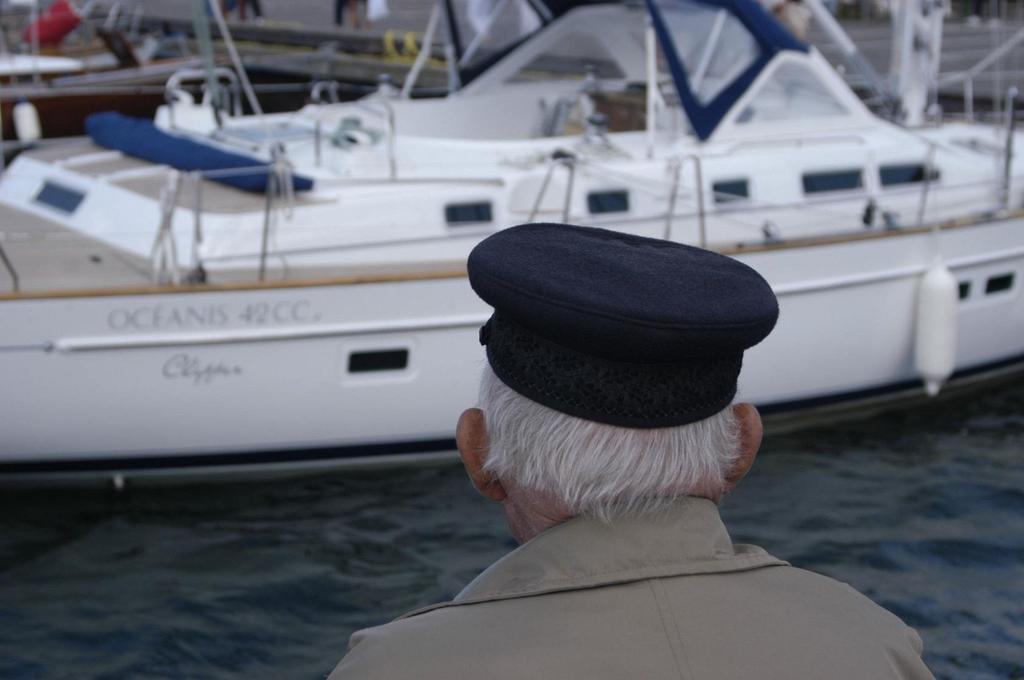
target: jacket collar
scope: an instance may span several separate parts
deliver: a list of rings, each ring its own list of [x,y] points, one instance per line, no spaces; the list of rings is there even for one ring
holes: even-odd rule
[[[733,572],[786,564],[756,546],[733,545],[714,503],[705,499],[687,497],[679,500],[665,510],[650,516],[619,519],[609,524],[590,518],[577,518],[551,528],[497,561],[475,579],[451,602],[411,612],[410,616],[441,607],[531,596],[553,592],[588,588],[653,578],[699,574]]]

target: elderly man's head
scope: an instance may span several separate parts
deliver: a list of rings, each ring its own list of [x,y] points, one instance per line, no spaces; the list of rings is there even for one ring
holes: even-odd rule
[[[481,382],[479,408],[466,411],[460,419],[457,438],[463,461],[477,488],[489,498],[503,502],[513,532],[520,542],[572,516],[587,515],[605,519],[654,511],[680,496],[699,496],[718,501],[749,470],[761,440],[761,422],[756,410],[748,404],[732,405],[744,350],[762,340],[773,327],[779,311],[771,288],[754,270],[732,259],[679,244],[578,226],[535,224],[508,229],[483,241],[469,258],[470,283],[496,311],[480,333],[489,360]]]
[[[574,516],[593,516],[608,521],[626,515],[654,512],[680,496],[697,496],[719,501],[746,474],[753,462],[761,440],[761,420],[751,404],[736,404],[700,421],[673,427],[643,429],[618,427],[566,415],[525,398],[501,382],[489,367],[484,367],[478,408],[466,410],[460,419],[457,433],[460,455],[475,486],[486,497],[503,503],[513,534],[521,543],[552,525]]]

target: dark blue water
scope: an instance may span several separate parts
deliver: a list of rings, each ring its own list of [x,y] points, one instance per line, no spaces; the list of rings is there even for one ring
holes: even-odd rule
[[[458,467],[325,476],[273,483],[135,490],[118,498],[104,493],[0,493],[0,678],[320,678],[330,670],[343,653],[348,635],[357,628],[379,623],[407,609],[452,596],[478,571],[512,547],[498,510],[473,494]],[[791,562],[847,581],[916,626],[925,641],[927,661],[939,678],[1024,679],[1024,385],[858,423],[770,438],[753,472],[723,508],[735,540],[756,543]]]

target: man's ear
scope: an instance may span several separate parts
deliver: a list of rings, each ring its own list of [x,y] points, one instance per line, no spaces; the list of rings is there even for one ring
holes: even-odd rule
[[[726,475],[724,492],[728,493],[739,483],[751,468],[761,444],[763,433],[763,427],[761,419],[756,407],[748,403],[741,403],[733,406],[733,412],[736,418],[739,431],[739,448],[737,457],[732,467]]]
[[[462,413],[458,422],[456,434],[456,441],[460,456],[469,477],[474,486],[484,497],[497,502],[503,501],[507,494],[500,481],[484,469],[484,463],[488,450],[488,436],[483,412],[477,408],[471,408]]]

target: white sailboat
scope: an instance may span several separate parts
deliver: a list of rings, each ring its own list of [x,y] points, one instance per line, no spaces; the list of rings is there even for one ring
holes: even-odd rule
[[[794,39],[751,0],[649,0],[645,3],[550,3],[504,0],[476,30],[445,2],[432,14],[427,40],[445,31],[454,93],[440,100],[411,100],[391,87],[356,103],[315,103],[290,114],[236,116],[174,90],[152,126],[97,120],[95,137],[20,155],[0,181],[0,376],[0,474],[10,479],[232,469],[258,464],[305,465],[373,464],[448,456],[455,415],[473,402],[481,358],[476,332],[490,312],[469,290],[463,263],[472,246],[497,229],[527,221],[569,221],[700,245],[733,255],[762,272],[780,297],[781,319],[771,338],[747,354],[740,392],[773,419],[819,417],[1012,372],[1024,362],[1024,311],[1019,295],[1024,257],[1024,186],[1010,110],[1006,126],[963,122],[896,124],[871,113],[816,50]]]

